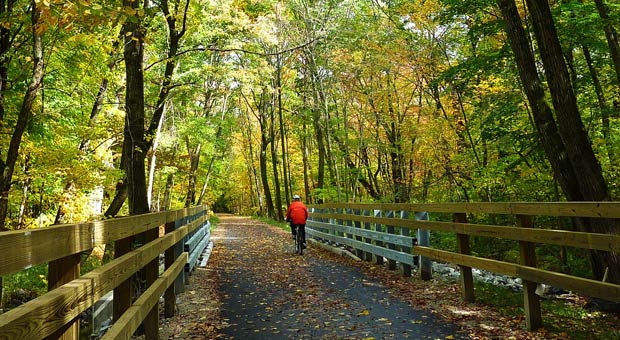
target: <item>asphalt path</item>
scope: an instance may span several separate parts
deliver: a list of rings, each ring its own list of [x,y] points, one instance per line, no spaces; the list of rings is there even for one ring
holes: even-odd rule
[[[457,327],[441,320],[429,312],[412,306],[396,297],[382,284],[366,276],[360,269],[342,264],[324,250],[310,245],[301,256],[294,253],[293,242],[289,232],[245,218],[223,215],[212,237],[220,259],[216,263],[219,280],[219,293],[222,298],[221,315],[225,327],[221,330],[224,338],[233,339],[465,339],[463,335],[457,333]]]

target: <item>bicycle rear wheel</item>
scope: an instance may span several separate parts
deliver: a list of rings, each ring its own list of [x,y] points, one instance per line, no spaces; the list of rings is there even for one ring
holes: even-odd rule
[[[303,242],[301,233],[298,226],[296,226],[297,230],[295,238],[295,250],[297,254],[303,255]]]

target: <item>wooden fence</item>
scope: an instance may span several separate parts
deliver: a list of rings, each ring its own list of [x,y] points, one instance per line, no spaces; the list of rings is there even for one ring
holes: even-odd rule
[[[474,302],[472,267],[495,273],[522,278],[526,327],[531,330],[536,329],[542,325],[542,321],[539,296],[535,294],[536,286],[541,283],[568,290],[586,296],[599,298],[614,302],[620,302],[620,285],[602,282],[537,268],[535,244],[547,244],[618,253],[620,249],[620,235],[577,232],[539,228],[534,225],[534,219],[541,217],[595,218],[620,219],[620,203],[603,202],[563,203],[491,203],[415,204],[329,204],[310,206],[310,219],[307,224],[307,233],[312,237],[346,245],[356,249],[357,256],[368,261],[374,260],[381,264],[386,257],[389,269],[395,269],[398,261],[405,275],[410,275],[412,265],[417,264],[418,255],[422,264],[420,272],[423,279],[430,279],[429,259],[459,265],[463,297],[467,301]],[[486,237],[518,241],[520,251],[520,263],[505,262],[471,255],[470,246],[470,236]],[[450,251],[435,249],[427,243],[429,231],[447,232],[456,234],[457,249]],[[513,216],[515,222],[513,226],[470,224],[467,219],[478,214]],[[428,221],[421,212],[448,218]]]
[[[0,234],[0,277],[41,264],[48,263],[48,280],[49,292],[20,306],[0,315],[0,340],[41,339],[79,339],[77,318],[110,291],[114,291],[114,303],[115,316],[113,326],[104,334],[103,339],[130,339],[139,325],[143,323],[146,339],[158,339],[158,301],[161,296],[165,296],[165,316],[174,316],[175,291],[179,290],[179,278],[190,257],[196,256],[183,251],[185,243],[203,244],[207,233],[203,229],[208,226],[208,215],[205,205],[192,208],[147,214],[87,223],[59,225],[46,228],[5,232]],[[81,276],[79,270],[81,254],[89,252],[96,246],[115,242],[115,252],[134,238],[143,240],[143,246],[131,247],[116,255],[114,260]],[[144,267],[146,274],[147,289],[134,301],[131,291],[131,281]],[[159,254],[165,254],[165,272],[159,273]],[[200,231],[202,239],[191,238]]]

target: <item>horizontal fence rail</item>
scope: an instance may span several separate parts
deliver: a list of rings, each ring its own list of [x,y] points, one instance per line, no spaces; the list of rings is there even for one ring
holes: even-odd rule
[[[174,306],[175,293],[174,284],[179,278],[190,257],[197,258],[196,253],[200,252],[199,246],[208,242],[209,226],[207,209],[204,205],[180,210],[145,214],[88,223],[60,225],[42,229],[11,231],[0,233],[0,250],[3,255],[0,259],[0,275],[4,276],[39,264],[50,263],[50,277],[53,264],[68,261],[98,245],[108,244],[133,237],[137,237],[146,232],[159,233],[160,227],[166,228],[164,234],[81,276],[74,274],[75,262],[68,266],[53,267],[68,269],[59,276],[74,275],[65,282],[59,282],[56,288],[39,297],[0,315],[0,340],[37,339],[78,339],[77,324],[78,316],[89,309],[100,299],[152,263],[157,262],[161,254],[165,254],[165,269],[134,302],[128,301],[123,304],[129,306],[115,322],[103,337],[110,339],[129,339],[148,314],[154,311],[156,316],[158,299],[166,292],[166,316],[172,316],[167,307]],[[184,243],[198,239],[190,252],[183,252]],[[158,334],[147,334],[147,338],[157,339]],[[122,303],[117,296],[114,303]],[[151,329],[157,329],[157,325],[150,325]]]
[[[533,220],[537,217],[593,218],[612,219],[616,223],[620,223],[620,202],[554,202],[550,203],[460,203],[438,204],[396,204],[390,203],[368,204],[326,204],[309,206],[310,217],[306,227],[308,235],[316,239],[344,245],[355,249],[358,257],[381,264],[387,258],[389,269],[396,269],[397,262],[405,275],[410,275],[410,266],[419,266],[422,279],[430,279],[430,260],[452,263],[460,268],[463,299],[474,302],[472,267],[499,274],[522,278],[527,329],[537,329],[542,323],[539,298],[535,293],[536,286],[541,283],[568,290],[582,295],[620,303],[620,285],[537,268],[535,248],[537,244],[547,244],[616,253],[620,252],[620,235],[535,228]],[[471,255],[469,239],[472,236],[518,241],[520,252],[520,263],[505,262]],[[450,251],[435,249],[428,243],[430,231],[455,233],[457,249]],[[468,218],[479,214],[498,215],[508,215],[514,217],[515,225],[507,226],[468,223]],[[428,220],[428,213],[434,217],[432,222]]]

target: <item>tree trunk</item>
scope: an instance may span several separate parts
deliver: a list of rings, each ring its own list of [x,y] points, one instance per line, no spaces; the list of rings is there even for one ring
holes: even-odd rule
[[[192,150],[190,144],[188,136],[186,139],[186,143],[189,155],[190,167],[188,175],[188,186],[185,204],[185,208],[191,207],[196,201],[196,191],[197,171],[199,166],[201,153],[201,148],[202,144],[200,143],[197,145],[195,150]]]
[[[303,172],[303,176],[305,195],[305,202],[312,202],[311,188],[310,181],[310,166],[308,144],[308,128],[306,123],[304,120],[303,125],[303,136],[301,137],[302,151]]]
[[[124,133],[123,154],[125,158],[125,170],[127,182],[127,195],[130,216],[149,212],[146,190],[146,184],[145,161],[148,144],[145,140],[144,83],[143,65],[144,43],[144,29],[141,25],[140,20],[137,16],[134,20],[128,20],[122,25],[125,39],[124,48],[124,55],[126,75],[125,109],[126,113]],[[113,311],[114,320],[118,320],[124,311],[128,309],[131,299],[131,278],[120,284],[114,291],[115,301]],[[120,257],[131,250],[131,239],[124,239],[115,242],[115,258]],[[123,0],[123,5],[137,10],[141,6],[139,1]]]
[[[247,143],[242,150],[247,166],[248,176],[250,179],[250,191],[255,194],[251,201],[255,200],[258,207],[257,213],[263,215],[264,211],[264,207],[261,190],[260,182],[254,164],[254,146],[251,125],[247,114],[242,116],[243,127],[244,129],[244,136],[246,139]]]
[[[390,123],[389,128],[386,132],[390,143],[390,158],[392,166],[392,180],[394,191],[394,201],[397,203],[403,203],[408,202],[409,196],[404,176],[404,165],[402,141],[401,122],[401,114],[394,108],[393,101],[393,96],[391,92],[392,88],[391,74],[388,71],[387,78],[387,84],[386,89],[388,93],[388,111],[392,121]]]
[[[344,156],[344,161],[346,165],[350,172],[356,175],[355,181],[359,183],[373,199],[378,200],[381,198],[370,181],[364,176],[363,176],[362,172],[351,158],[351,153],[348,149],[346,145],[336,136],[334,136],[334,139],[341,152]]]
[[[280,136],[282,159],[282,166],[284,183],[285,201],[290,203],[291,199],[291,188],[289,182],[289,176],[287,154],[287,141],[286,132],[284,126],[283,112],[282,99],[282,86],[281,82],[282,70],[282,58],[281,54],[278,54],[276,64],[276,83],[277,103],[278,117]]]
[[[599,79],[597,71],[595,67],[588,47],[583,44],[582,49],[595,90],[601,113],[601,132],[603,136],[611,169],[613,173],[619,164],[617,155],[613,151],[613,145],[611,137],[611,129],[609,116],[610,112],[610,108],[606,101],[602,86]]]
[[[178,51],[179,43],[186,30],[186,22],[189,0],[185,0],[182,28],[179,32],[176,27],[176,15],[169,13],[168,0],[164,0],[159,4],[167,21],[169,31],[168,50],[168,57],[166,60],[166,65],[163,79],[154,113],[147,130],[142,134],[144,135],[143,144],[145,156],[151,147],[154,139],[153,137],[158,127],[162,116],[165,110],[165,103],[168,96],[177,59],[176,58]],[[115,196],[112,202],[104,214],[109,217],[118,214],[127,196],[127,179],[125,178],[117,184]],[[133,3],[138,1],[130,1],[124,0],[124,2]],[[145,127],[142,127],[143,132]]]
[[[6,150],[6,160],[0,166],[0,231],[7,231],[6,220],[8,213],[8,202],[12,179],[15,167],[19,154],[19,150],[24,133],[29,119],[32,113],[32,107],[43,82],[44,70],[44,65],[42,39],[42,30],[39,22],[41,13],[35,1],[31,1],[31,8],[32,33],[33,41],[33,69],[31,79],[26,91],[11,138],[8,150]]]
[[[506,30],[516,59],[524,89],[532,110],[543,148],[566,197],[570,201],[594,201],[609,200],[607,186],[603,179],[601,169],[595,157],[580,117],[566,67],[562,55],[549,8],[546,2],[542,5],[536,1],[528,0],[528,6],[531,12],[535,31],[558,120],[557,126],[550,109],[545,100],[545,94],[536,70],[534,57],[529,47],[514,0],[497,0],[507,25]],[[620,282],[620,261],[616,253],[592,251],[591,255],[594,278],[601,279],[607,267],[610,271],[609,279],[612,283]],[[575,221],[582,231],[593,232],[617,233],[617,228],[611,220],[595,221],[584,219]]]
[[[25,219],[26,211],[28,204],[28,197],[32,182],[32,178],[30,174],[31,160],[30,154],[26,154],[24,162],[23,170],[25,177],[24,182],[22,188],[22,201],[20,205],[18,217],[18,224],[17,222],[18,229],[23,229],[25,226]]]
[[[568,159],[564,144],[557,130],[552,111],[545,101],[545,93],[540,79],[537,72],[534,56],[530,48],[526,33],[522,25],[518,10],[513,0],[497,0],[506,24],[506,31],[514,54],[523,88],[528,99],[539,136],[541,144],[550,163],[555,176],[558,180],[567,199],[571,201],[582,201],[583,198],[579,190],[577,176]]]
[[[5,111],[5,107],[4,105],[7,86],[9,59],[8,53],[12,45],[10,39],[11,30],[3,25],[0,28],[0,122],[4,120]],[[13,5],[16,0],[9,0],[0,2],[0,17],[11,17],[13,10]]]
[[[156,211],[153,206],[153,202],[152,198],[153,190],[154,178],[156,166],[157,156],[157,151],[161,129],[165,116],[166,115],[162,114],[159,122],[156,134],[155,134],[152,148],[151,157],[149,163],[148,181],[147,192],[147,200],[151,211]]]
[[[164,197],[162,206],[161,211],[169,210],[171,209],[171,205],[172,187],[174,184],[174,174],[170,173],[167,177],[164,194]]]
[[[8,201],[14,169],[19,155],[19,150],[22,138],[32,111],[32,107],[39,91],[42,85],[44,74],[44,66],[42,36],[42,30],[40,26],[40,19],[41,13],[37,6],[37,2],[33,0],[31,3],[31,15],[33,46],[33,69],[31,79],[25,94],[11,138],[7,155],[6,161],[0,160],[0,232],[7,231],[6,220],[8,213]],[[4,119],[4,98],[8,68],[6,54],[11,45],[8,39],[9,31],[2,28],[0,36],[0,121]],[[9,1],[0,5],[0,14],[11,13],[14,1]],[[3,279],[0,277],[0,302],[3,296]]]
[[[322,124],[322,111],[320,108],[317,79],[318,75],[315,69],[316,67],[312,53],[312,51],[306,50],[305,57],[308,65],[307,74],[310,84],[305,84],[311,86],[312,102],[306,105],[311,108],[313,126],[316,139],[318,156],[317,173],[317,179],[316,188],[321,189],[325,187],[325,173],[326,155],[324,130]],[[322,203],[322,200],[318,199],[317,203]]]
[[[273,178],[275,198],[275,206],[276,220],[282,220],[284,219],[282,207],[282,199],[280,182],[279,177],[278,157],[277,153],[275,129],[276,123],[274,108],[270,106],[269,111],[269,121],[270,147],[271,159]]]
[[[600,16],[603,22],[605,35],[607,40],[611,58],[616,77],[616,82],[617,92],[620,97],[620,55],[619,40],[617,32],[614,27],[609,17],[609,11],[606,5],[603,0],[594,0],[595,3]]]
[[[275,212],[268,178],[267,157],[268,148],[269,144],[268,131],[266,124],[267,116],[265,112],[260,112],[261,118],[260,124],[261,134],[261,140],[259,160],[261,182],[265,198],[265,202],[267,210],[267,215],[271,218],[275,218]],[[262,107],[258,110],[264,111],[266,107]]]
[[[216,157],[222,157],[223,153],[218,146],[220,145],[216,143],[216,149],[214,154],[211,158],[209,165],[201,191],[197,203],[198,205],[202,205],[213,168]],[[225,94],[224,103],[221,112],[221,116],[218,128],[215,136],[215,140],[219,140],[222,138],[224,121],[225,121],[226,113],[228,109],[228,100],[231,93]]]
[[[587,133],[583,124],[567,67],[565,63],[560,43],[557,34],[550,9],[547,1],[533,0],[526,0],[529,9],[545,72],[557,118],[558,130],[566,148],[568,156],[577,176],[580,191],[584,199],[588,201],[605,201],[610,199],[607,185],[602,174],[602,170],[593,150]]]

